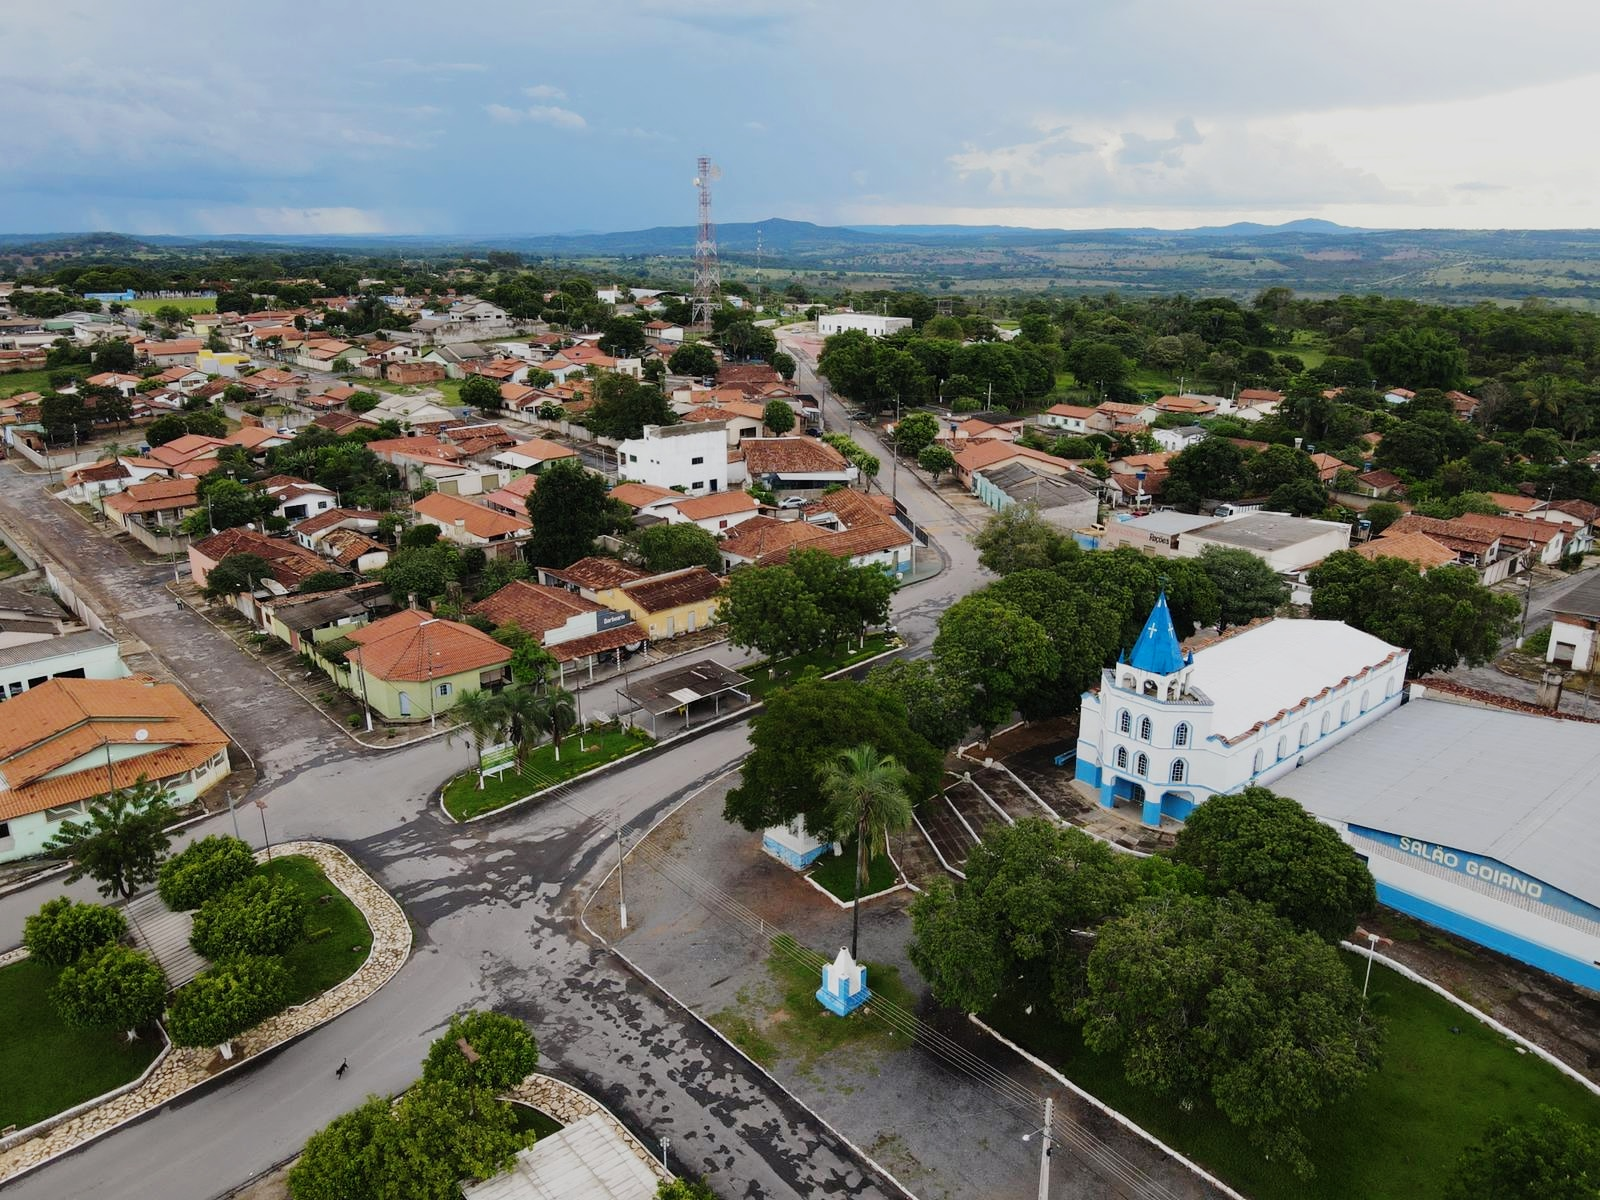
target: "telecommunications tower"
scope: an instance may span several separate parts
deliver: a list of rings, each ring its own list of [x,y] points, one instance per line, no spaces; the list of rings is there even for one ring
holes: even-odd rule
[[[698,158],[695,185],[698,190],[699,221],[694,256],[694,277],[691,324],[703,328],[709,328],[713,312],[721,305],[720,269],[711,209],[711,183],[721,175],[720,169],[704,156]]]

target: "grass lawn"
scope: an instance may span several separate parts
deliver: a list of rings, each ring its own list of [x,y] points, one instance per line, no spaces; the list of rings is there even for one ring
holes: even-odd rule
[[[711,1015],[708,1020],[753,1060],[766,1067],[781,1058],[796,1059],[803,1068],[847,1045],[884,1052],[907,1046],[911,1043],[865,1010],[841,1018],[824,1009],[814,994],[821,985],[822,954],[799,948],[787,934],[774,939],[767,961],[768,979],[738,992],[736,1005]],[[876,965],[864,959],[869,991],[913,1012],[919,1002],[901,981],[896,967]]]
[[[886,633],[874,633],[866,636],[864,648],[835,650],[830,648],[810,652],[787,659],[759,663],[743,671],[751,680],[749,691],[758,701],[777,688],[791,683],[813,667],[824,676],[875,656],[896,644]]]
[[[1550,1104],[1589,1124],[1600,1123],[1600,1099],[1428,990],[1378,965],[1372,975],[1373,1008],[1387,1026],[1381,1069],[1356,1093],[1319,1113],[1306,1124],[1316,1177],[1305,1182],[1260,1157],[1233,1126],[1207,1105],[1187,1114],[1125,1081],[1119,1059],[1085,1050],[1073,1025],[1012,1010],[994,1012],[989,1023],[1051,1063],[1079,1085],[1203,1165],[1254,1200],[1424,1200],[1438,1196],[1460,1152],[1479,1138],[1492,1118],[1530,1116],[1538,1104]],[[1365,962],[1349,954],[1349,967],[1359,979]]]
[[[169,306],[175,307],[187,314],[206,312],[215,312],[215,298],[179,298],[173,299],[141,298],[124,303],[126,307],[142,312],[154,314],[158,309]]]
[[[523,771],[508,770],[496,778],[486,778],[480,791],[476,771],[471,769],[447,783],[444,790],[444,806],[451,816],[461,820],[494,810],[654,744],[650,736],[630,728],[609,727],[601,731],[584,734],[585,749],[580,749],[578,737],[570,734],[563,738],[561,759],[556,761],[552,745],[542,745],[531,753]]]
[[[6,546],[0,543],[0,580],[24,573],[26,569],[25,564]]]
[[[347,978],[365,962],[372,943],[371,931],[362,913],[338,888],[328,882],[320,867],[311,859],[303,855],[275,856],[270,864],[261,864],[262,872],[287,881],[299,891],[308,906],[307,938],[282,956],[293,982],[290,1005],[303,1003]],[[322,897],[331,896],[324,904]]]
[[[824,855],[810,873],[810,878],[842,901],[851,902],[854,894],[856,854],[856,843],[854,839],[844,844],[842,853],[836,856],[830,853]],[[867,896],[894,886],[898,879],[892,863],[886,854],[879,853],[869,860],[867,872],[862,882],[862,895]]]
[[[92,366],[82,364],[67,367],[0,374],[0,396],[10,396],[28,392],[37,392],[47,395],[51,390],[49,377],[58,370],[85,379],[92,371]]]
[[[522,1102],[512,1102],[511,1106],[516,1117],[516,1128],[520,1131],[533,1133],[538,1140],[560,1131],[565,1126],[541,1110]]]
[[[60,970],[26,959],[0,970],[0,1079],[0,1128],[14,1124],[25,1127],[136,1079],[159,1052],[161,1043],[156,1031],[145,1031],[136,1042],[128,1043],[121,1032],[81,1031],[65,1027],[46,996]]]

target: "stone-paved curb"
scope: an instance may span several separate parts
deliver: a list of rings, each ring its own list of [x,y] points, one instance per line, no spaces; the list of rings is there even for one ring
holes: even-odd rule
[[[411,927],[398,903],[342,850],[323,842],[286,842],[272,848],[279,855],[303,854],[318,863],[330,881],[359,908],[370,926],[374,938],[368,958],[353,975],[304,1004],[288,1008],[233,1040],[233,1061],[219,1072],[208,1069],[217,1052],[212,1048],[173,1048],[139,1087],[58,1124],[0,1153],[0,1182],[32,1170],[170,1102],[173,1098],[227,1074],[251,1059],[299,1037],[366,1000],[393,977],[408,958],[412,942]]]
[[[566,1126],[593,1114],[600,1114],[616,1135],[623,1139],[636,1156],[659,1180],[670,1181],[675,1177],[626,1128],[613,1114],[591,1096],[571,1085],[547,1075],[534,1072],[500,1098],[533,1106]]]

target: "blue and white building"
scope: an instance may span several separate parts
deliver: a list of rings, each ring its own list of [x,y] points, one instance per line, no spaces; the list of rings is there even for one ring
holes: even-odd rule
[[[1368,863],[1383,904],[1584,987],[1600,991],[1600,824],[1596,822],[1596,797],[1600,795],[1600,731],[1590,722],[1480,706],[1414,683],[1407,707],[1275,787],[1327,823]]]
[[[1210,796],[1272,783],[1400,707],[1408,652],[1337,621],[1277,620],[1238,632],[1190,655],[1181,650],[1164,594],[1158,600],[1132,652],[1103,673],[1101,687],[1082,696],[1075,777],[1095,789],[1104,807],[1133,806],[1144,824],[1157,825],[1165,818],[1181,821]]]

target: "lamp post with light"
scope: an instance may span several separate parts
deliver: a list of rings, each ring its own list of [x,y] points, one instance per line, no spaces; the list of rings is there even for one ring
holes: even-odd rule
[[[1050,1162],[1053,1146],[1052,1128],[1053,1114],[1053,1098],[1047,1096],[1045,1100],[1044,1125],[1024,1135],[1022,1139],[1025,1143],[1030,1142],[1036,1134],[1042,1137],[1038,1192],[1038,1200],[1048,1200]]]

